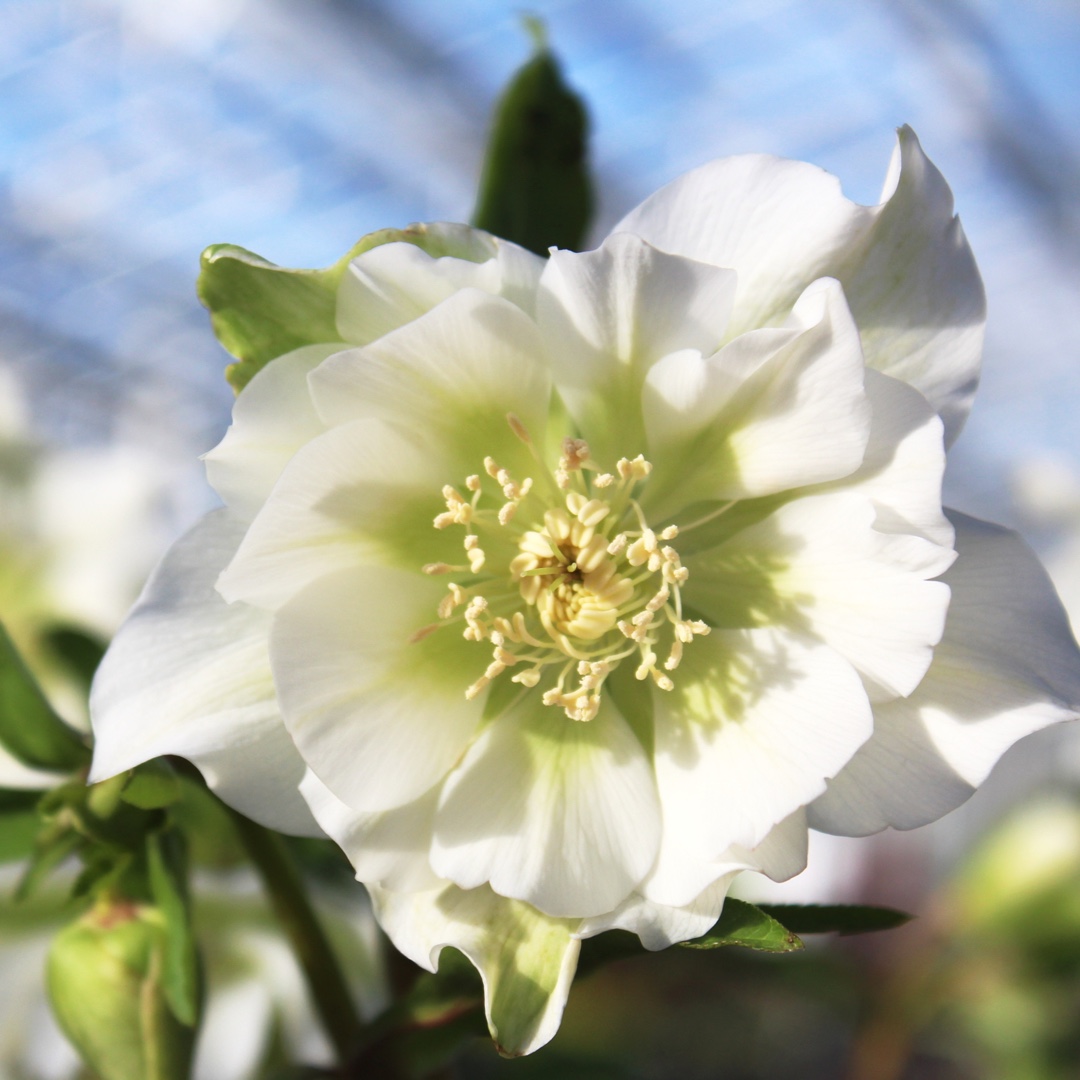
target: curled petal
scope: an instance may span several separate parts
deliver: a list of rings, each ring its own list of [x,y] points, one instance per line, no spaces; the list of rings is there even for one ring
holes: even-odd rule
[[[614,234],[596,251],[581,253],[557,251],[552,254],[542,279],[538,299],[538,318],[554,374],[568,408],[601,457],[633,456],[642,451],[641,385],[650,367],[670,352],[687,349],[712,354],[723,339],[735,289],[735,272],[660,252],[636,236]],[[608,422],[612,414],[620,417],[617,428]]]
[[[412,431],[424,432],[437,446],[439,455],[450,476],[474,472],[485,455],[492,455],[511,470],[534,462],[507,424],[506,415],[513,412],[528,431],[543,432],[547,423],[551,381],[535,323],[512,303],[474,289],[463,289],[421,317],[363,348],[334,356],[313,373],[309,381],[316,408],[327,424],[334,425],[361,418],[376,418]]]
[[[719,625],[783,625],[818,636],[856,666],[876,700],[909,694],[924,676],[942,632],[949,599],[948,585],[930,579],[943,572],[954,561],[954,551],[914,535],[883,533],[873,527],[878,513],[867,495],[839,489],[792,500],[758,523],[744,529],[723,545],[689,560],[693,603]]]
[[[863,460],[870,428],[871,412],[864,390],[864,365],[857,331],[837,282],[825,278],[809,286],[798,299],[784,328],[747,332],[707,359],[688,351],[670,354],[649,371],[643,396],[649,452],[659,463],[655,482],[673,504],[706,499],[739,499],[766,495],[853,474]]]
[[[478,970],[484,983],[485,1011],[491,1035],[501,1052],[509,1057],[529,1054],[546,1044],[556,1033],[577,964],[580,942],[571,935],[577,921],[554,919],[521,902],[498,896],[486,886],[466,891],[451,884],[425,892],[395,893],[379,888],[370,889],[377,918],[397,948],[418,965],[435,972],[442,949],[450,945],[465,954]]]
[[[356,811],[337,798],[309,769],[300,786],[300,791],[323,830],[343,849],[356,872],[357,879],[369,885],[400,892],[412,892],[432,889],[443,884],[430,868],[428,854],[430,849],[438,788],[434,788],[413,802],[392,810],[377,812]]]
[[[737,271],[740,282],[728,334],[733,336],[755,327],[779,324],[805,285],[824,275],[840,279],[860,330],[868,364],[919,389],[943,418],[948,442],[954,439],[968,413],[978,378],[985,318],[985,295],[973,257],[953,208],[952,196],[941,174],[926,157],[910,127],[902,127],[879,205],[865,208],[843,197],[838,180],[814,166],[758,154],[722,159],[685,174],[650,197],[617,225],[614,232],[632,232],[663,250]]]
[[[269,617],[245,604],[228,605],[212,587],[218,569],[232,555],[245,524],[224,511],[210,513],[169,551],[148,582],[142,596],[116,636],[95,676],[90,703],[96,745],[90,781],[100,781],[157,756],[174,754],[188,758],[202,770],[209,784],[224,800],[262,824],[287,832],[321,836],[297,789],[305,767],[282,724],[269,663],[268,646]]]
[[[965,801],[1008,747],[1024,736],[1050,724],[1075,717],[1080,706],[1080,653],[1070,632],[1067,617],[1044,570],[1024,542],[1014,532],[950,510],[959,556],[944,578],[953,592],[944,634],[926,677],[908,698],[875,707],[875,734],[809,810],[813,827],[845,835],[866,835],[886,827],[911,828],[933,821]]]
[[[658,862],[640,892],[635,893],[610,913],[584,920],[576,934],[585,939],[608,929],[623,929],[638,935],[645,949],[658,950],[705,933],[720,916],[729,887],[743,871],[758,871],[778,880],[785,880],[802,871],[806,864],[807,832],[805,813],[799,810],[773,828],[759,846],[752,850],[733,846],[717,860],[703,860],[682,844],[677,830],[669,824],[665,830]]]
[[[353,258],[338,288],[336,322],[343,339],[355,345],[365,345],[415,319],[463,288],[473,288],[504,297],[531,313],[544,260],[517,245],[464,225],[437,223],[409,227],[410,240],[379,245]]]

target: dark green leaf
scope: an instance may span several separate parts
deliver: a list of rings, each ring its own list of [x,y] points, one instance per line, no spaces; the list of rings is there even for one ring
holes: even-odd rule
[[[696,949],[710,949],[731,945],[738,945],[760,951],[775,952],[792,952],[803,948],[803,943],[795,934],[770,915],[751,904],[731,898],[727,898],[721,917],[708,933],[700,937],[680,943],[681,947]]]
[[[0,789],[0,864],[28,858],[33,852],[37,836],[43,825],[38,808],[42,792],[35,791]]]
[[[188,1026],[195,1025],[198,1014],[198,964],[187,891],[187,860],[183,837],[173,829],[149,835],[147,839],[147,853],[151,888],[153,897],[165,920],[166,939],[163,959],[162,988],[170,1009],[179,1021]]]
[[[23,764],[34,768],[67,772],[88,764],[91,752],[80,735],[66,724],[54,711],[16,650],[5,630],[0,625],[0,743]]]
[[[37,790],[31,790],[0,788],[0,815],[30,811],[35,811],[38,804],[42,798],[42,792]]]
[[[35,806],[37,793],[27,793],[19,792],[14,794],[21,795],[26,794],[35,797],[27,804],[21,805],[16,801],[3,800],[7,805],[0,806],[0,864],[7,863],[28,858],[33,852],[36,839],[42,823]],[[3,795],[12,794],[3,791]]]
[[[797,934],[811,934],[835,932],[844,935],[856,934],[896,928],[911,920],[912,916],[894,909],[861,905],[761,905],[760,909]]]
[[[44,636],[47,646],[68,671],[88,689],[97,667],[105,652],[106,643],[92,633],[73,626],[61,625],[52,628],[46,632]]]
[[[587,168],[587,115],[581,100],[564,83],[557,60],[534,25],[537,46],[534,56],[515,75],[496,106],[473,224],[544,256],[550,246],[573,250],[581,248],[593,210],[593,196]]]

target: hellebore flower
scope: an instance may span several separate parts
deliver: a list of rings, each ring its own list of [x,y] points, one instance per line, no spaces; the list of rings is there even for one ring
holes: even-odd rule
[[[275,359],[239,395],[230,432],[208,458],[209,475],[225,502],[170,551],[106,658],[94,689],[97,779],[164,752],[188,755],[226,799],[269,825],[304,830],[314,818],[348,853],[395,945],[432,970],[444,944],[462,949],[483,974],[492,1034],[508,1053],[535,1050],[555,1033],[582,938],[620,926],[654,949],[703,933],[719,915],[730,880],[746,868],[783,880],[804,867],[807,825],[848,835],[925,823],[961,803],[1017,737],[1071,715],[1080,697],[1080,658],[1051,585],[1022,542],[1007,531],[940,509],[945,446],[963,424],[977,379],[984,312],[982,286],[943,179],[905,128],[878,207],[851,204],[828,174],[801,163],[754,155],[714,162],[672,183],[631,213],[596,251],[539,258],[462,227],[432,226],[358,256],[338,293],[338,341]]]

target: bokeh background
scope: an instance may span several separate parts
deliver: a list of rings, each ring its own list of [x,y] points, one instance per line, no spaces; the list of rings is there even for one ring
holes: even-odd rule
[[[501,86],[530,52],[517,4],[488,0],[0,0],[0,548],[17,573],[0,574],[0,616],[28,643],[35,618],[62,616],[107,635],[164,545],[213,502],[196,460],[225,431],[232,395],[221,375],[225,361],[193,292],[199,251],[212,242],[235,242],[285,266],[330,264],[364,232],[419,220],[468,220],[491,110]],[[535,0],[570,81],[589,104],[599,203],[595,237],[664,181],[715,156],[757,150],[812,161],[837,174],[853,199],[876,202],[898,124],[910,123],[949,181],[986,282],[990,311],[983,385],[968,427],[950,459],[948,501],[968,511],[1021,527],[1045,558],[1074,617],[1080,618],[1080,34],[1080,4],[1067,0]],[[773,898],[882,901],[920,913],[914,926],[880,938],[820,945],[798,960],[682,953],[623,965],[575,990],[564,1031],[545,1055],[505,1067],[479,1047],[459,1075],[687,1077],[1080,1078],[1080,731],[1061,729],[1020,745],[969,805],[928,830],[867,841],[815,843],[811,872]],[[0,1014],[0,1080],[62,1078],[62,1064],[27,1064]]]

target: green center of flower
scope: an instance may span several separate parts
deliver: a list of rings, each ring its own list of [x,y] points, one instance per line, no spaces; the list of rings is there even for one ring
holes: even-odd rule
[[[679,528],[671,524],[658,532],[650,527],[635,496],[653,468],[642,456],[618,461],[614,472],[600,471],[584,440],[566,438],[557,469],[547,467],[520,421],[511,414],[508,424],[533,452],[539,475],[516,480],[490,456],[484,460],[485,473],[467,476],[464,486],[468,497],[449,484],[442,489],[447,508],[434,519],[435,529],[463,526],[467,565],[427,564],[427,574],[464,574],[450,586],[438,609],[439,622],[418,632],[417,639],[443,626],[463,621],[466,640],[491,643],[493,656],[484,673],[464,691],[470,700],[511,667],[511,680],[531,689],[544,681],[543,704],[561,706],[569,718],[585,722],[597,716],[604,682],[620,662],[632,658],[638,680],[652,679],[663,690],[674,689],[670,675],[679,665],[684,645],[710,630],[704,623],[683,617],[681,589],[690,574],[668,542],[678,536]],[[517,551],[507,559],[488,561],[484,534],[492,534],[491,550]]]

